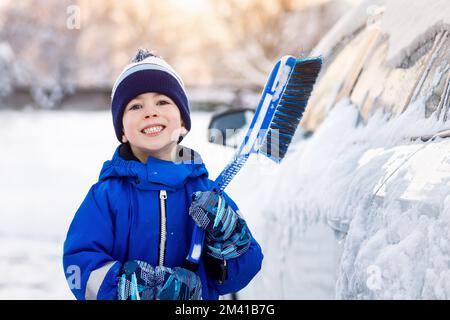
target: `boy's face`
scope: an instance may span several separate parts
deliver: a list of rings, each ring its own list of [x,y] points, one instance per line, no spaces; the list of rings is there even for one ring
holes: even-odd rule
[[[180,112],[176,104],[168,97],[162,94],[152,92],[139,95],[130,101],[125,108],[123,118],[123,131],[122,142],[129,142],[132,150],[134,154],[141,162],[146,163],[148,156],[155,157],[164,160],[173,160],[175,155],[176,146],[180,135],[187,133],[182,122]]]

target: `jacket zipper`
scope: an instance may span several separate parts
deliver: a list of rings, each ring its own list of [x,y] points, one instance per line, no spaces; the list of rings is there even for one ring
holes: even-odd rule
[[[166,221],[167,217],[166,214],[167,194],[166,190],[160,190],[159,194],[160,204],[160,233],[159,254],[159,266],[163,266],[164,264],[165,255],[166,237]]]

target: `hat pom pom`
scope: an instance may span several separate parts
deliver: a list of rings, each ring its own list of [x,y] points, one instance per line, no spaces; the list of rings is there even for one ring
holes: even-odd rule
[[[139,49],[135,57],[133,58],[132,63],[137,63],[149,57],[156,57],[161,58],[152,52],[146,49]]]

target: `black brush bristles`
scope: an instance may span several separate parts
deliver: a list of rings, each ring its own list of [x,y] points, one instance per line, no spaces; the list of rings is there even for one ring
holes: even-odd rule
[[[301,120],[306,107],[314,85],[321,69],[322,63],[322,57],[317,57],[304,60],[297,60],[281,98],[274,114],[267,133],[259,150],[273,160],[279,162],[284,158],[297,128]]]

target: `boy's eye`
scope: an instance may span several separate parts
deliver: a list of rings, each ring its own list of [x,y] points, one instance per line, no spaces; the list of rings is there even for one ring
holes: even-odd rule
[[[135,104],[133,105],[128,109],[130,110],[134,110],[138,109],[142,107],[143,106],[139,104]]]
[[[163,105],[170,104],[170,101],[168,100],[162,99],[164,100],[158,100],[157,105]]]

